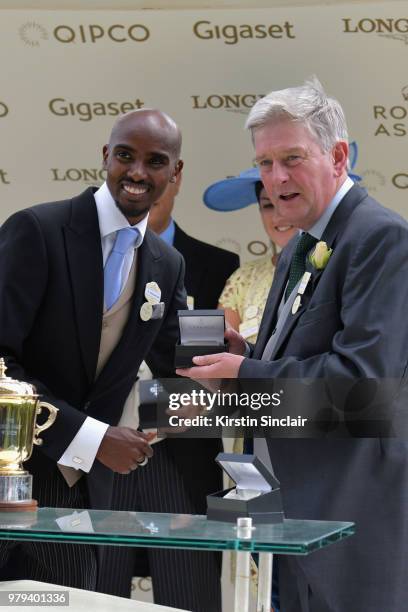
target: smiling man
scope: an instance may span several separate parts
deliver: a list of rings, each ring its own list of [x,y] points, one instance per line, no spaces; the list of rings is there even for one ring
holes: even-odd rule
[[[117,207],[128,220],[130,225],[134,225],[144,218],[165,190],[169,182],[174,182],[184,164],[180,159],[181,135],[177,126],[170,118],[162,113],[143,109],[120,117],[113,128],[108,144],[103,147],[104,168],[107,172],[106,184]]]
[[[322,380],[329,394],[316,395],[317,404],[328,410],[333,404],[345,423],[359,420],[362,409],[374,409],[359,438],[343,439],[332,426],[317,439],[267,439],[270,458],[281,487],[285,513],[288,518],[355,521],[357,535],[309,557],[279,557],[281,609],[288,612],[334,612],[380,610],[400,612],[408,598],[408,498],[407,406],[408,332],[406,317],[408,298],[408,223],[395,213],[383,207],[347,177],[347,129],[343,111],[338,101],[327,96],[317,79],[298,87],[273,92],[256,102],[246,122],[252,136],[261,177],[281,224],[291,224],[304,230],[282,252],[264,312],[256,344],[248,358],[244,356],[244,340],[235,332],[227,332],[232,352],[193,358],[197,366],[179,373],[196,379],[219,378],[238,378],[238,384],[245,387],[245,379]],[[383,439],[373,426],[382,414],[399,416],[401,426],[390,432],[394,437]],[[290,408],[294,414],[302,414],[305,397]]]
[[[40,396],[60,409],[55,424],[43,437],[43,445],[35,448],[27,467],[34,477],[33,496],[41,506],[72,508],[110,508],[113,472],[125,474],[145,465],[153,453],[148,436],[134,428],[120,425],[123,409],[143,359],[157,376],[172,376],[174,348],[178,335],[177,309],[187,308],[183,283],[184,263],[180,254],[157,238],[147,227],[147,216],[151,206],[161,195],[169,183],[175,180],[182,167],[180,158],[181,134],[173,120],[161,111],[142,109],[120,117],[115,124],[109,142],[102,150],[108,181],[99,189],[90,188],[72,199],[42,204],[17,212],[5,222],[0,231],[0,354],[5,357],[9,376],[34,383]],[[0,573],[3,578],[28,578],[94,590],[97,584],[97,547],[36,543],[15,544],[10,542],[0,548]]]

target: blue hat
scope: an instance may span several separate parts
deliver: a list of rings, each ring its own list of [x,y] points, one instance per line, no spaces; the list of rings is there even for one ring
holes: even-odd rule
[[[252,168],[242,172],[237,176],[231,177],[214,183],[207,188],[203,195],[203,200],[207,207],[214,210],[225,212],[241,209],[253,203],[257,203],[257,198],[255,189],[255,185],[261,180],[258,168]]]
[[[255,167],[244,171],[238,175],[218,181],[210,185],[205,191],[203,195],[203,200],[206,206],[211,209],[223,212],[227,212],[240,209],[254,203],[258,203],[255,187],[257,183],[261,181],[259,169]],[[361,180],[360,176],[349,172],[349,176],[356,182]]]

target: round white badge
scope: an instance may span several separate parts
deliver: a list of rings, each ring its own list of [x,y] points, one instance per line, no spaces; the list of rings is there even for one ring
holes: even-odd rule
[[[145,292],[145,296],[146,300],[152,304],[158,304],[160,301],[161,295],[161,291],[159,285],[153,281],[151,283],[147,283],[146,285]]]
[[[140,309],[140,316],[143,321],[149,321],[152,317],[153,311],[153,307],[151,303],[147,302],[146,302],[144,303],[143,303]]]

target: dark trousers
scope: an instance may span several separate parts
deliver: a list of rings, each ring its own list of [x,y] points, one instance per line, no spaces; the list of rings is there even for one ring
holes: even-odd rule
[[[90,590],[96,589],[98,561],[96,547],[89,545],[62,543],[34,542],[17,542],[9,540],[0,542],[0,580],[29,579]],[[43,478],[35,477],[33,485],[33,497],[38,501],[40,506],[45,506],[67,508],[89,508],[89,501],[84,480],[82,478],[72,489],[67,486],[59,470],[56,467],[54,472],[49,473]],[[60,515],[67,515],[66,511]]]
[[[133,549],[121,547],[105,547],[104,560],[98,580],[97,591],[128,597],[130,592],[130,582],[137,563],[142,566],[147,575],[151,574],[155,603],[182,608],[196,612],[221,612],[221,587],[220,583],[221,565],[221,553],[198,551],[159,549]],[[113,508],[119,510],[192,514],[197,514],[197,508],[189,495],[187,486],[168,453],[166,440],[154,445],[154,456],[146,466],[138,468],[127,476],[115,475],[113,502]],[[148,568],[142,561],[147,561]]]

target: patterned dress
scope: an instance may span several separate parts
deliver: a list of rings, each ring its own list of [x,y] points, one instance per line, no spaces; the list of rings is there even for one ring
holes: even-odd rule
[[[265,305],[272,282],[275,268],[272,263],[272,259],[270,253],[267,256],[245,263],[232,274],[229,278],[220,297],[219,301],[223,308],[229,308],[234,310],[238,313],[241,320],[239,331],[248,342],[254,343],[256,340]]]

